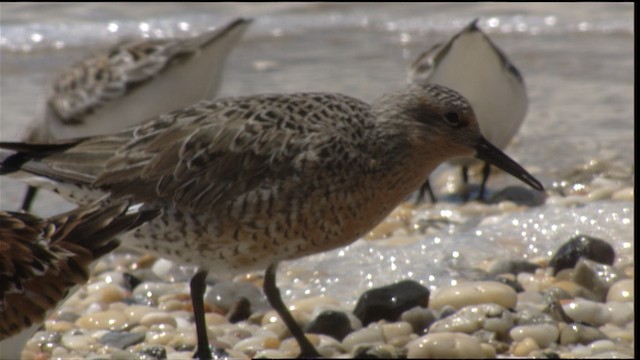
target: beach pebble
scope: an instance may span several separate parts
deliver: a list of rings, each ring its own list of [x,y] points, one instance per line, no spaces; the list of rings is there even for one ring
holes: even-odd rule
[[[606,297],[606,302],[615,301],[623,301],[634,302],[634,279],[624,279],[617,282],[610,287]]]
[[[449,305],[459,309],[465,306],[486,303],[492,303],[500,305],[505,308],[511,308],[515,307],[517,300],[517,292],[508,286],[497,282],[489,281],[479,281],[477,282],[471,282],[461,283],[455,286],[448,286],[437,289],[432,295],[430,301],[430,307],[437,310],[442,309],[445,305]]]
[[[396,321],[403,312],[417,306],[427,307],[429,300],[429,290],[425,287],[414,281],[410,280],[406,280],[394,284],[369,290],[361,295],[353,312],[360,320],[364,326],[376,321],[383,319],[389,321]]]
[[[289,354],[290,357],[297,357],[300,352],[300,348],[297,342],[294,337],[289,337],[281,342],[279,350]],[[319,345],[321,341],[321,337],[324,337],[324,335],[309,334],[305,334],[310,343],[315,347]]]
[[[559,343],[562,345],[575,344],[581,344],[586,345],[591,343],[596,340],[607,339],[607,336],[602,332],[596,328],[589,326],[576,323],[566,325],[560,333]]]
[[[407,358],[425,358],[448,359],[468,359],[485,358],[485,353],[479,341],[475,338],[469,335],[460,333],[436,333],[426,335],[412,341],[408,344],[408,349]]]
[[[585,235],[578,235],[569,240],[561,246],[557,250],[549,262],[549,266],[554,269],[554,276],[561,270],[569,268],[574,268],[580,258],[584,258],[592,260],[602,264],[612,265],[615,257],[615,253],[613,247],[605,241],[597,238]]]
[[[358,359],[394,359],[399,358],[397,348],[391,345],[386,344],[382,344],[372,345],[364,344],[366,345],[360,345],[354,348],[352,352],[353,358]]]
[[[613,200],[624,201],[634,201],[634,188],[632,187],[628,187],[620,190],[614,193],[611,197]]]
[[[611,317],[608,322],[609,323],[620,326],[623,326],[633,321],[635,317],[634,308],[633,302],[622,302],[610,301],[604,305],[609,312]]]
[[[480,280],[485,281],[493,281],[504,284],[510,287],[515,291],[518,293],[523,292],[524,290],[523,286],[516,281],[515,279],[511,279],[509,276],[503,275],[496,275],[492,276],[487,276],[480,279]]]
[[[515,356],[526,356],[533,352],[533,351],[540,350],[540,346],[538,344],[532,337],[527,337],[519,341],[513,343],[511,350],[511,354]]]
[[[172,284],[157,282],[144,282],[135,288],[132,293],[132,297],[138,300],[140,304],[147,305],[154,305],[158,303],[158,298],[163,295],[177,293],[175,292],[189,293],[188,287],[178,284]]]
[[[513,327],[514,321],[513,315],[507,310],[501,306],[496,304],[481,304],[467,306],[461,309],[451,316],[437,321],[430,326],[429,333],[448,332],[455,332],[471,334],[482,329],[500,334],[501,336],[506,334],[511,327]]]
[[[73,323],[68,321],[56,320],[46,320],[45,323],[45,328],[47,331],[62,332],[68,332],[76,328],[76,325]]]
[[[69,349],[76,350],[88,350],[97,344],[96,340],[90,336],[86,335],[73,335],[73,333],[67,333],[62,336],[60,344]]]
[[[248,337],[250,338],[243,339],[237,342],[233,347],[233,349],[239,351],[247,353],[256,352],[260,350],[267,349],[279,349],[281,343],[279,339],[270,337]]]
[[[170,325],[175,328],[177,325],[176,319],[166,313],[160,312],[152,312],[143,316],[140,320],[140,324],[150,327],[153,325],[163,324]]]
[[[107,311],[97,312],[84,315],[76,320],[76,325],[81,328],[90,329],[101,329],[115,331],[124,330],[128,325],[128,320],[126,315],[122,311],[108,310]]]
[[[512,328],[509,332],[510,337],[515,341],[520,342],[527,338],[533,339],[540,348],[547,348],[549,345],[557,340],[559,335],[559,330],[556,324],[536,324],[532,325],[523,325]]]
[[[130,324],[139,324],[141,319],[146,315],[150,313],[156,312],[157,310],[156,308],[144,305],[130,305],[124,310],[124,314],[125,314]]]
[[[286,353],[277,349],[263,349],[265,350],[260,350],[255,353],[254,358],[257,359],[286,359],[291,358],[292,354]],[[193,354],[189,354],[190,357]]]
[[[118,332],[108,332],[102,336],[99,340],[102,344],[115,347],[119,349],[125,349],[130,346],[137,344],[145,340],[146,334],[144,333]]]
[[[611,324],[607,324],[598,328],[601,332],[605,334],[607,338],[614,340],[618,342],[623,342],[629,344],[633,344],[635,340],[635,335],[634,328],[628,329]]]
[[[413,308],[402,313],[400,319],[408,323],[412,326],[414,333],[419,334],[423,334],[427,328],[437,320],[437,316],[432,309],[428,309],[417,306]]]
[[[501,260],[503,261],[498,261],[491,267],[489,271],[489,275],[512,274],[516,275],[522,272],[529,273],[534,273],[541,266],[524,260]]]
[[[396,347],[403,347],[410,339],[410,335],[413,334],[413,330],[412,326],[408,323],[403,321],[393,323],[381,325],[384,338],[386,343],[392,345]]]
[[[191,278],[195,275],[196,271],[195,267],[187,265],[182,265],[162,258],[158,258],[152,266],[151,269],[154,274],[159,278],[165,281],[170,282],[190,282]]]
[[[562,280],[553,283],[548,289],[553,288],[557,288],[563,290],[571,296],[568,298],[574,298],[578,297],[594,301],[598,301],[599,297],[598,295],[582,286],[572,281]]]
[[[362,344],[384,344],[385,340],[383,332],[381,325],[377,323],[373,323],[366,327],[355,331],[347,335],[342,341],[342,346],[346,351],[351,352],[355,346]]]
[[[611,314],[604,304],[598,303],[593,301],[577,298],[562,304],[563,309],[568,316],[577,322],[583,322],[595,326],[600,326],[606,324],[611,318]]]
[[[572,281],[594,292],[598,297],[598,301],[604,301],[610,287],[625,276],[612,266],[598,263],[584,258],[579,260],[572,275]]]
[[[324,334],[332,337],[341,342],[344,338],[344,337],[353,331],[350,320],[345,313],[337,311],[328,310],[321,313],[304,328],[304,333],[309,333]]]
[[[337,299],[330,296],[314,296],[312,297],[304,298],[297,300],[293,302],[289,305],[289,309],[307,313],[311,314],[318,310],[323,311],[321,310],[337,309],[340,307],[340,303]]]

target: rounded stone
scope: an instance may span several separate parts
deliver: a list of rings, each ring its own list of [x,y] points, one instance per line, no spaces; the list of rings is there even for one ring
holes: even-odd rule
[[[425,287],[414,281],[410,280],[406,280],[394,284],[369,290],[361,295],[353,312],[360,320],[364,326],[376,321],[384,319],[391,322],[397,320],[403,312],[417,306],[427,307],[429,300],[429,290]]]
[[[140,324],[150,327],[153,325],[157,325],[162,324],[170,325],[175,328],[177,325],[177,321],[171,316],[165,313],[159,312],[153,312],[145,315],[140,319]]]
[[[144,282],[135,288],[132,293],[132,297],[138,299],[141,303],[146,304],[157,304],[159,298],[164,295],[173,293],[178,292],[188,293],[188,288],[183,285],[175,284],[171,284],[156,282]]]
[[[429,329],[429,333],[454,332],[472,334],[481,329],[496,333],[502,336],[506,334],[510,328],[514,326],[514,319],[512,313],[499,305],[493,304],[469,305],[461,309],[451,316],[435,322]]]
[[[634,279],[625,279],[617,282],[610,287],[606,297],[607,302],[613,301],[626,302],[634,302]]]
[[[432,309],[426,309],[418,306],[404,312],[402,314],[400,318],[403,321],[408,322],[412,326],[414,333],[419,334],[423,334],[427,328],[436,321],[436,315]]]
[[[60,332],[63,333],[68,332],[76,328],[75,324],[71,322],[67,321],[55,320],[46,320],[45,323],[45,329],[48,331]]]
[[[125,349],[130,346],[137,344],[145,340],[146,335],[145,333],[125,332],[109,332],[100,337],[100,342],[104,345],[112,346],[119,349]]]
[[[115,331],[119,331],[125,329],[128,325],[128,320],[126,315],[122,311],[108,310],[107,311],[97,312],[81,316],[81,317],[76,320],[76,325],[81,328],[96,330],[97,329],[101,329]]]
[[[61,345],[69,349],[78,350],[88,350],[96,344],[96,340],[90,336],[86,335],[71,335],[74,333],[68,333],[63,335],[61,341]]]
[[[353,350],[355,346],[363,344],[384,344],[385,340],[383,332],[380,324],[374,323],[376,324],[370,324],[368,327],[360,329],[349,334],[342,340],[342,345],[345,350],[349,352]]]
[[[539,347],[543,349],[549,347],[549,345],[557,340],[559,335],[559,330],[556,324],[536,324],[532,325],[523,325],[512,328],[509,332],[511,338],[515,341],[521,342],[526,338],[530,338],[534,340]]]
[[[383,335],[387,343],[393,342],[397,339],[404,339],[413,333],[413,328],[409,323],[402,321],[386,324],[381,324]]]
[[[448,286],[437,289],[432,295],[430,301],[430,307],[437,310],[442,309],[446,304],[458,309],[465,306],[488,303],[492,303],[500,305],[505,308],[514,308],[517,302],[517,294],[515,290],[508,286],[497,282],[488,281],[472,282],[462,283],[455,286]]]
[[[572,281],[594,292],[598,297],[598,301],[604,301],[610,287],[621,279],[624,275],[617,270],[612,266],[598,263],[587,259],[580,259],[576,265],[575,270],[572,274]]]
[[[512,355],[521,357],[529,355],[532,351],[540,350],[540,347],[536,341],[533,338],[527,337],[513,344],[512,351]]]
[[[469,335],[460,333],[436,333],[423,336],[410,342],[407,347],[408,349],[407,358],[424,358],[447,359],[472,359],[485,358],[485,354],[480,342],[475,338]]]
[[[251,352],[255,352],[269,348],[272,349],[278,349],[280,345],[280,341],[274,338],[254,337],[248,337],[250,338],[243,339],[237,342],[233,347],[234,350],[241,351],[246,353]]]
[[[596,328],[589,326],[576,323],[566,325],[560,333],[559,343],[562,345],[577,344],[587,345],[593,342],[598,340],[607,339],[607,336],[602,332]]]
[[[602,264],[612,265],[615,258],[615,253],[613,248],[610,244],[603,240],[585,235],[578,235],[565,243],[557,250],[550,261],[549,266],[554,269],[554,276],[561,270],[569,268],[574,268],[580,258],[584,258],[592,260]]]
[[[596,326],[600,326],[608,323],[611,318],[611,314],[604,304],[598,303],[593,301],[577,298],[562,304],[562,308],[567,315],[576,322],[581,322]]]
[[[309,333],[324,334],[332,337],[341,342],[346,336],[353,331],[350,320],[346,314],[342,312],[328,310],[321,313],[304,328],[305,333]]]
[[[611,317],[610,318],[609,323],[620,326],[624,326],[635,320],[634,304],[631,302],[622,302],[610,301],[605,304],[606,309],[609,311]]]

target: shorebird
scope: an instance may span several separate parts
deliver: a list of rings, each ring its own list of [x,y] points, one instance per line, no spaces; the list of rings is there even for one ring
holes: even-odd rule
[[[419,55],[409,67],[409,82],[426,82],[442,85],[455,90],[467,98],[475,112],[481,131],[490,142],[502,150],[506,147],[519,129],[526,115],[528,104],[528,99],[525,82],[521,74],[504,53],[477,25],[477,18],[446,42],[437,44]],[[464,185],[468,184],[468,168],[478,161],[467,157],[452,160],[451,163],[461,166]],[[486,183],[490,174],[490,166],[486,161],[482,171],[482,179],[478,199],[484,199]],[[421,188],[417,198],[419,202],[423,197],[427,190],[433,202],[435,197],[428,181]]]
[[[0,174],[8,174],[52,190],[74,202],[83,203],[106,196],[115,201],[122,199],[144,203],[145,208],[162,210],[162,215],[122,237],[123,245],[177,261],[196,265],[201,269],[191,282],[198,337],[197,357],[210,357],[202,308],[202,294],[207,271],[226,274],[267,268],[264,294],[300,344],[303,357],[318,355],[286,309],[275,286],[275,273],[278,262],[345,246],[368,232],[423,183],[434,168],[451,157],[474,155],[501,168],[537,190],[544,190],[539,181],[482,136],[471,105],[456,91],[434,84],[412,84],[383,96],[371,105],[341,94],[305,93],[248,96],[200,102],[184,109],[160,116],[120,133],[70,140],[52,144],[0,143],[0,148],[11,150],[0,153]]]
[[[89,277],[89,267],[92,262],[116,248],[120,242],[112,237],[134,228],[158,215],[159,210],[141,210],[130,207],[128,202],[122,201],[106,207],[96,203],[48,219],[44,219],[25,213],[0,211],[0,357],[4,359],[17,358],[25,343],[49,313],[77,286],[86,283]]]
[[[54,81],[52,91],[46,102],[43,118],[32,125],[25,140],[29,142],[41,142],[111,133],[127,128],[153,116],[179,109],[203,99],[213,99],[222,84],[222,69],[228,56],[250,24],[252,20],[239,18],[216,30],[205,32],[195,37],[183,39],[152,39],[126,40],[109,48],[95,53],[71,66]],[[29,188],[21,209],[27,211],[35,194],[34,188]]]

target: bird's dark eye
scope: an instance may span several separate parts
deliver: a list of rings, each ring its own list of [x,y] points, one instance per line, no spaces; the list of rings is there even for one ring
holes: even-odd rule
[[[460,118],[457,112],[449,112],[444,114],[444,118],[448,125],[452,127],[457,128],[461,126]]]

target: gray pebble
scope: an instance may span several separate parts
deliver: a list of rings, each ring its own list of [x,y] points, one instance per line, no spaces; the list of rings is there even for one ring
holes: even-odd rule
[[[125,349],[130,346],[140,343],[145,339],[147,333],[117,332],[108,332],[100,338],[100,343],[111,346],[121,349]]]
[[[412,326],[414,333],[421,335],[437,320],[437,316],[432,309],[427,309],[418,306],[406,311],[401,315],[400,319],[408,323]]]
[[[613,266],[602,264],[584,258],[579,260],[572,275],[572,280],[576,283],[594,292],[597,296],[599,301],[603,302],[606,298],[609,288],[614,284],[622,279],[624,275],[618,272]]]
[[[596,328],[590,326],[574,323],[566,326],[560,333],[560,339],[559,343],[562,345],[574,344],[577,343],[585,345],[589,344],[597,340],[607,339],[606,335]]]

